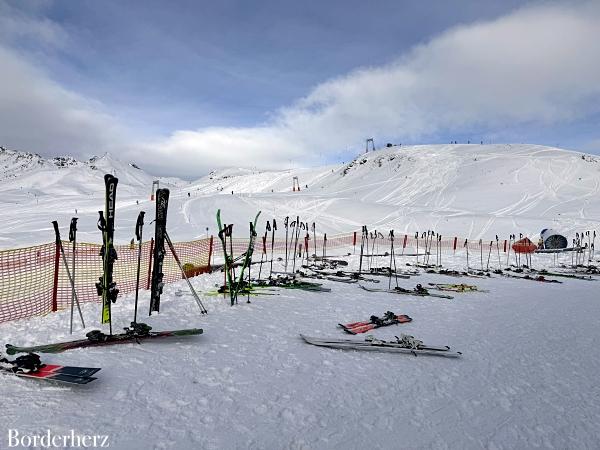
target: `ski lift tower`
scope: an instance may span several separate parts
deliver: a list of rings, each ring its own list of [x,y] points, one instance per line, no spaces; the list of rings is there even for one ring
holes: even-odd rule
[[[299,177],[295,176],[293,178],[293,192],[300,191],[300,187],[298,178]]]
[[[371,143],[372,150],[375,151],[374,141],[373,138],[369,138],[367,139],[366,140],[366,148],[365,153],[369,151],[369,143]]]
[[[155,193],[159,188],[159,180],[154,180],[152,184],[151,201],[154,201],[155,199]]]

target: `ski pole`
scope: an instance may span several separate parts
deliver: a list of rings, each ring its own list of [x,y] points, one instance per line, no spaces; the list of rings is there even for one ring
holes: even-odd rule
[[[469,267],[469,256],[468,241],[469,240],[465,239],[464,246],[466,248],[466,252],[467,268],[467,272],[468,274],[470,270]]]
[[[296,256],[298,252],[298,243],[300,231],[304,226],[304,223],[299,222],[299,218],[298,216],[296,221],[295,240],[294,249],[293,268],[292,273],[295,273],[295,264]]]
[[[172,242],[165,228],[165,239],[174,258],[176,262],[179,267],[182,274],[187,283],[194,298],[201,311],[201,314],[206,314],[208,312],[202,303],[199,297],[188,278],[186,273],[176,252]]]
[[[262,268],[263,260],[263,256],[266,255],[266,241],[268,233],[268,231],[272,231],[271,230],[270,222],[267,220],[266,224],[266,228],[264,236],[262,240],[262,245],[263,243],[261,254],[261,258],[259,270],[258,281],[260,281]]]
[[[369,268],[371,269],[376,268],[374,261],[375,248],[375,244],[377,240],[377,230],[373,231],[372,240],[370,255],[369,258]]]
[[[271,249],[271,256],[270,267],[270,271],[269,280],[272,276],[273,260],[274,244],[275,230],[276,232],[277,228],[275,217],[272,222],[273,222],[272,226],[272,230]]]
[[[72,334],[73,330],[74,301],[75,297],[75,288],[76,252],[76,233],[77,229],[76,227],[78,218],[74,217],[71,220],[69,232],[69,241],[72,242],[72,276],[73,280],[71,298],[70,324],[70,334]]]
[[[500,271],[501,267],[501,262],[499,248],[499,238],[497,234],[496,236],[496,244],[498,260],[498,268]]]
[[[309,263],[309,245],[310,235],[308,229],[308,223],[307,226],[307,231],[305,237],[305,248],[306,264],[308,267]]]
[[[365,239],[367,232],[366,224],[362,226],[361,235],[362,233],[361,240],[361,245],[359,263],[359,274],[362,273],[362,265],[364,250]]]
[[[427,230],[427,233],[425,243],[426,262],[425,265],[428,266],[429,264],[431,245],[430,235],[431,237],[433,236],[433,232],[431,230]]]
[[[314,222],[313,221],[312,225],[314,250],[314,256],[316,259],[317,254],[316,239],[316,223]]]
[[[415,235],[416,241],[416,262],[418,266],[419,260],[419,234],[417,231]]]
[[[289,216],[286,216],[284,220],[284,225],[286,233],[285,238],[285,270],[284,270],[287,274],[288,258],[288,241],[289,221]]]
[[[480,253],[481,269],[482,273],[484,271],[483,264],[483,256],[482,243],[482,239],[479,239]]]
[[[490,241],[488,256],[487,260],[486,271],[489,271],[489,266],[491,253],[492,249],[493,241]]]
[[[397,270],[395,255],[394,244],[394,230],[390,230],[389,234],[390,242],[391,242],[390,247],[390,274],[389,278],[388,289],[391,289],[392,264],[393,261],[393,270],[395,278],[396,283],[396,287],[398,287],[398,283]]]
[[[520,270],[521,266],[521,252],[516,253],[517,256],[518,254],[517,266]],[[519,238],[519,242],[521,242],[523,238],[523,234],[521,233],[520,232]]]
[[[52,222],[55,231],[56,243],[59,248],[62,258],[65,269],[72,288],[72,294],[76,304],[82,323],[83,328],[85,328],[85,325],[82,313],[80,308],[80,304],[75,290],[75,284],[70,272],[62,243],[60,236],[60,233],[57,220]]]
[[[138,259],[136,279],[136,289],[134,309],[134,315],[133,324],[137,323],[137,315],[139,292],[140,271],[141,265],[142,243],[142,237],[145,211],[140,211],[136,222],[135,233],[136,238],[138,242]]]

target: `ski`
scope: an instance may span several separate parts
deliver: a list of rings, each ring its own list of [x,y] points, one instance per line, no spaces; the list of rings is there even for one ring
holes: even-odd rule
[[[454,284],[432,283],[428,283],[432,288],[430,289],[434,289],[442,291],[447,291],[463,293],[466,292],[482,292],[486,293],[490,291],[478,289],[478,287],[474,285],[462,284]]]
[[[71,341],[50,344],[26,347],[22,347],[6,344],[6,353],[12,355],[19,353],[29,353],[33,352],[48,353],[59,353],[71,349],[119,344],[134,343],[141,343],[142,340],[168,337],[198,335],[203,333],[203,330],[198,328],[167,331],[149,331],[150,327],[145,326],[145,330],[138,331],[134,329],[126,328],[124,333],[111,335],[107,335],[97,330],[87,333],[87,339],[83,339]]]
[[[381,281],[373,278],[368,278],[358,272],[353,272],[343,271],[339,270],[334,272],[317,269],[313,268],[309,266],[302,266],[308,269],[317,274],[322,275],[328,277],[345,278],[358,281],[359,280],[376,283]],[[402,275],[398,277],[407,279],[411,277]],[[373,274],[377,276],[379,274]]]
[[[251,263],[256,239],[257,235],[256,230],[256,225],[261,212],[260,210],[255,217],[254,222],[250,222],[250,235],[249,244],[244,256],[243,264],[242,265],[237,283],[233,286],[232,291],[231,304],[233,307],[234,301],[237,303],[237,298],[238,294],[244,283],[244,275],[245,271]]]
[[[579,274],[566,273],[556,272],[550,272],[544,269],[540,270],[531,270],[530,273],[532,274],[536,274],[544,276],[559,277],[588,281],[592,281],[596,280],[591,276],[589,275]]]
[[[101,324],[109,323],[110,331],[112,335],[111,312],[111,303],[115,303],[119,292],[113,279],[113,268],[114,262],[118,257],[113,245],[115,216],[116,190],[118,182],[117,178],[110,174],[106,174],[104,177],[106,193],[105,196],[105,211],[99,211],[98,229],[102,232],[103,242],[100,253],[103,263],[103,273],[96,285],[98,295],[102,297],[102,313]]]
[[[432,293],[418,284],[413,290],[397,287],[393,289],[385,289],[369,288],[363,285],[358,285],[363,289],[370,292],[384,292],[396,294],[416,296],[423,296],[440,298],[449,299],[453,299],[453,297],[448,295]]]
[[[164,275],[163,271],[163,267],[165,252],[165,239],[167,215],[169,196],[169,190],[165,188],[161,188],[156,191],[156,204],[155,227],[155,233],[153,255],[153,263],[151,283],[150,310],[149,315],[153,312],[159,312],[160,308],[160,298],[164,284],[163,279]]]
[[[301,277],[306,278],[325,280],[336,282],[340,282],[350,284],[357,283],[358,281],[357,279],[353,279],[348,277],[338,276],[334,274],[312,273],[307,273],[300,270],[297,272]]]
[[[449,269],[426,269],[424,273],[430,274],[434,274],[455,277],[464,277],[477,278],[484,279],[492,277],[488,272],[474,272],[470,271],[468,272],[460,271]]]
[[[86,384],[97,379],[92,376],[101,369],[100,368],[80,367],[42,364],[38,355],[30,353],[29,354],[18,357],[13,361],[8,361],[6,358],[0,359],[0,371],[4,374],[25,378],[31,378],[46,381],[52,381],[73,384]]]
[[[366,332],[374,329],[391,325],[411,322],[412,318],[405,314],[397,315],[389,310],[382,318],[375,316],[370,317],[369,321],[357,322],[345,324],[338,324],[344,331],[350,334],[357,334]]]
[[[410,336],[406,335],[401,335],[395,342],[379,340],[369,336],[363,341],[352,340],[348,339],[327,339],[316,337],[310,337],[301,334],[302,339],[306,342],[312,345],[338,349],[347,350],[375,351],[397,353],[404,353],[416,355],[431,355],[449,357],[458,357],[462,355],[462,352],[451,351],[449,346],[432,346],[426,345]]]
[[[549,279],[544,277],[546,276],[542,275],[532,276],[527,274],[522,276],[506,273],[499,273],[501,276],[509,278],[519,279],[539,282],[548,283],[563,283],[563,282],[559,280]]]
[[[274,279],[262,280],[255,286],[262,287],[278,287],[286,289],[298,289],[307,291],[324,292],[331,292],[331,289],[323,287],[322,284],[305,281],[301,281],[291,278],[272,278]]]

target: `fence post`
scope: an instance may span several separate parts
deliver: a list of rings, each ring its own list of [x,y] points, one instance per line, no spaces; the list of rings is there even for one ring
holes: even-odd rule
[[[154,240],[155,239],[151,238],[150,245],[149,260],[147,276],[147,285],[146,290],[150,289],[151,278],[152,264],[153,254]]]
[[[453,245],[453,249],[454,253],[455,253],[457,246],[457,237],[454,237]]]
[[[213,251],[213,237],[211,234],[210,238],[209,247],[208,265],[208,269],[209,273],[212,273],[211,260],[212,255]]]
[[[55,252],[54,275],[53,283],[52,302],[52,312],[56,312],[58,309],[58,298],[57,300],[58,283],[60,255],[60,244],[57,242],[55,245]]]
[[[356,253],[356,247],[357,237],[357,233],[355,230],[353,233],[353,244],[354,250],[353,248],[353,253]]]
[[[502,252],[506,253],[507,251],[507,241],[505,238],[503,246],[504,251]]]

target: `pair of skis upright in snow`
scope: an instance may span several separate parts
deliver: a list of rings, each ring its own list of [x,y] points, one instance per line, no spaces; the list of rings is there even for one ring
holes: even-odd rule
[[[244,288],[248,283],[245,282],[245,271],[250,268],[257,234],[256,229],[256,225],[261,212],[259,211],[255,217],[254,221],[250,223],[250,238],[248,247],[245,253],[240,256],[243,260],[239,275],[237,278],[234,271],[234,265],[235,261],[233,257],[232,234],[232,224],[223,226],[221,219],[221,212],[219,208],[217,212],[218,235],[223,247],[224,263],[224,271],[226,275],[227,290],[230,295],[230,302],[232,306],[237,303],[237,299],[239,294],[244,292]],[[229,250],[227,247],[229,238]]]

